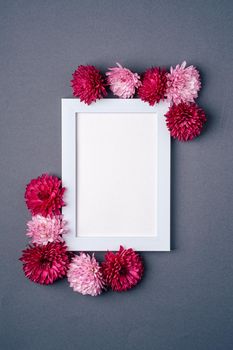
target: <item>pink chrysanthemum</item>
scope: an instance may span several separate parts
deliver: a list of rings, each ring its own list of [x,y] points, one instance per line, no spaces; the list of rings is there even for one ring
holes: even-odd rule
[[[65,276],[70,262],[69,253],[67,252],[65,244],[60,242],[51,242],[46,245],[33,245],[24,250],[21,258],[20,259],[23,263],[23,269],[26,277],[32,281],[36,283],[43,284],[52,284],[56,280],[61,278]]]
[[[61,180],[54,176],[51,176],[47,174],[43,174],[43,175],[37,178],[32,180],[26,187],[25,198],[28,209],[31,211],[32,215],[36,215],[39,214],[43,216],[54,215],[59,215],[60,213],[61,207],[65,205],[62,198],[65,190],[62,186]]]
[[[67,274],[68,281],[75,292],[78,292],[84,295],[89,294],[87,295],[95,296],[100,295],[104,286],[104,282],[102,274],[100,265],[96,260],[93,253],[92,257],[89,255],[84,253],[80,253],[80,255],[75,255],[72,260],[69,267]]]
[[[182,102],[194,102],[194,99],[198,97],[198,92],[201,88],[200,75],[197,69],[193,66],[186,67],[186,62],[184,61],[181,65],[177,65],[175,68],[171,67],[170,69],[170,73],[167,74],[167,89],[166,96],[168,100],[178,104]]]
[[[107,93],[105,88],[106,84],[103,77],[98,69],[93,66],[88,65],[86,66],[80,65],[77,69],[73,74],[73,78],[71,81],[71,85],[73,89],[73,94],[75,97],[79,97],[81,101],[83,101],[88,105],[92,103],[106,95]]]
[[[205,113],[199,106],[194,103],[181,103],[177,105],[172,105],[169,110],[166,114],[166,121],[168,129],[170,132],[172,137],[176,138],[180,141],[186,141],[191,140],[196,137],[200,135],[203,126],[207,119],[206,118]]]
[[[141,85],[140,78],[140,76],[136,73],[131,72],[129,69],[123,67],[118,63],[116,63],[118,67],[115,67],[109,68],[109,72],[106,73],[107,77],[107,81],[113,94],[121,98],[132,98],[135,93],[136,89]]]
[[[44,217],[40,215],[37,215],[32,217],[32,218],[27,224],[28,227],[26,235],[31,238],[31,243],[40,244],[46,245],[49,242],[63,241],[61,235],[65,233],[66,231],[64,227],[65,226],[65,222],[63,221],[62,216],[46,217]]]
[[[140,256],[132,249],[125,249],[121,246],[118,252],[114,254],[113,252],[108,252],[105,256],[105,260],[102,264],[103,271],[103,275],[106,282],[112,289],[112,290],[121,292],[130,289],[136,285],[141,279],[143,274],[143,265]]]
[[[142,84],[139,88],[138,90],[138,94],[142,101],[147,102],[152,106],[165,98],[165,94],[167,87],[167,74],[165,70],[156,67],[152,67],[154,68],[147,69],[143,76],[142,80]]]

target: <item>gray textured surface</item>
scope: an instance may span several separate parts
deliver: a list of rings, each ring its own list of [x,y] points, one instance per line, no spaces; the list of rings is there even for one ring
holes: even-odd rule
[[[232,17],[233,11],[232,1],[172,1],[88,1],[5,1],[0,1],[0,50],[1,58],[0,71],[1,93],[0,97],[1,197],[1,230],[0,239],[1,261],[1,350],[40,350],[89,349],[182,350],[232,350],[233,333],[232,272],[233,263],[232,246],[233,171],[232,62]],[[61,281],[52,286],[44,287],[32,283],[24,278],[18,258],[27,241],[24,235],[26,221],[29,217],[23,201],[25,183],[45,171],[61,175],[60,98],[70,96],[69,80],[74,69],[80,64],[95,64],[104,69],[118,61],[140,72],[153,64],[168,66],[185,60],[198,66],[202,73],[203,85],[199,102],[207,111],[209,121],[206,130],[200,138],[193,142],[184,144],[176,142],[172,143],[172,240],[174,250],[170,253],[144,253],[146,268],[145,278],[137,288],[126,294],[107,293],[98,298],[84,297],[71,291],[66,281]]]

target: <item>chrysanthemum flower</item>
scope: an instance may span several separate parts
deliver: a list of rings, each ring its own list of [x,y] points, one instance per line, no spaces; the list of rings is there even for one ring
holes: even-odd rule
[[[61,180],[54,176],[51,176],[47,174],[43,174],[43,175],[37,178],[32,180],[26,187],[25,198],[28,209],[31,211],[32,215],[36,215],[39,214],[43,216],[54,215],[59,215],[60,213],[61,207],[65,205],[62,198],[65,190],[62,186]]]
[[[81,253],[79,255],[75,255],[72,260],[69,267],[67,274],[68,281],[75,292],[78,292],[84,295],[89,294],[87,295],[95,296],[100,295],[104,286],[104,282],[102,274],[100,265],[96,260],[93,253],[92,258],[89,254]]]
[[[77,69],[73,74],[73,78],[71,81],[71,85],[73,89],[73,95],[80,98],[80,101],[84,101],[88,105],[92,103],[106,95],[107,93],[105,88],[106,84],[103,77],[98,69],[93,66],[89,65],[86,66],[80,65]]]
[[[205,113],[199,106],[194,103],[181,103],[177,105],[172,105],[168,111],[165,116],[168,129],[170,132],[172,137],[176,138],[180,141],[186,141],[191,140],[196,137],[200,135],[203,126],[207,119],[206,118]]]
[[[140,76],[136,73],[131,72],[128,68],[123,68],[118,62],[116,67],[109,68],[109,71],[106,73],[107,77],[107,81],[113,94],[121,98],[132,98],[135,93],[136,89],[141,85],[140,78]]]
[[[197,69],[193,66],[186,67],[186,62],[184,61],[181,65],[177,65],[174,69],[172,66],[170,69],[170,73],[167,74],[167,87],[166,96],[168,100],[178,104],[182,102],[194,102],[194,99],[198,97],[198,92],[201,88],[200,75]]]
[[[60,242],[51,242],[46,245],[33,245],[24,250],[21,258],[20,259],[23,263],[23,269],[26,277],[36,283],[43,284],[52,284],[56,280],[61,278],[65,276],[70,262],[69,253],[67,252],[65,244]]]
[[[46,217],[44,217],[40,215],[35,215],[37,216],[33,216],[31,220],[27,223],[28,228],[27,231],[27,236],[31,238],[31,243],[40,244],[46,245],[49,242],[62,241],[62,236],[66,231],[64,227],[65,226],[65,222],[63,220],[62,216]]]
[[[142,101],[147,102],[152,106],[165,98],[165,94],[167,87],[167,74],[165,70],[156,67],[152,67],[154,68],[147,69],[143,76],[142,80],[142,84],[139,88],[138,90],[138,94]]]
[[[121,292],[130,289],[136,285],[141,279],[143,274],[143,265],[140,256],[132,249],[125,249],[121,246],[118,252],[114,254],[113,252],[108,252],[105,256],[105,261],[102,263],[103,275],[106,282],[112,289],[112,290]]]

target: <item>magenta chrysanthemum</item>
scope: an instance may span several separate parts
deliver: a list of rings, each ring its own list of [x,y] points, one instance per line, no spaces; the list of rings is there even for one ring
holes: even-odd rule
[[[166,96],[168,100],[178,104],[182,102],[194,102],[194,99],[198,97],[198,92],[201,88],[200,75],[197,69],[193,66],[186,67],[186,62],[184,61],[181,65],[177,65],[174,69],[172,66],[170,69],[170,73],[167,74],[167,87]]]
[[[154,68],[147,69],[143,76],[142,80],[142,84],[139,88],[138,90],[138,94],[142,101],[147,102],[152,106],[165,98],[165,94],[167,87],[167,74],[165,70],[156,67],[152,67]]]
[[[32,215],[36,215],[39,214],[43,216],[54,215],[59,215],[60,213],[61,207],[65,205],[62,198],[65,190],[62,186],[61,180],[54,176],[51,176],[47,174],[43,174],[43,175],[37,178],[32,180],[26,187],[25,198],[28,209],[31,211]]]
[[[87,295],[95,296],[100,295],[104,286],[104,282],[102,274],[100,265],[96,260],[93,253],[92,257],[89,255],[84,253],[80,253],[80,255],[75,255],[72,260],[69,267],[67,274],[68,281],[75,292],[78,292],[84,295],[89,294]]]
[[[121,98],[132,98],[135,93],[136,89],[141,85],[140,78],[140,76],[136,73],[131,72],[129,69],[123,67],[118,63],[116,63],[118,67],[115,67],[109,68],[109,72],[106,73],[107,77],[107,81],[113,94]]]
[[[24,250],[21,258],[20,259],[23,263],[23,269],[26,277],[36,283],[43,284],[52,284],[56,280],[64,277],[65,276],[70,262],[69,253],[67,252],[65,244],[60,242],[51,242],[46,245],[33,245]]]
[[[194,103],[181,103],[177,105],[172,105],[169,110],[166,114],[166,121],[168,129],[170,132],[172,137],[176,138],[180,141],[186,141],[191,140],[196,137],[200,135],[203,126],[207,119],[206,118],[205,113],[199,106]]]
[[[93,66],[89,65],[86,66],[80,65],[77,69],[73,74],[73,78],[71,81],[71,85],[73,89],[73,94],[75,97],[79,97],[81,101],[83,101],[88,105],[92,103],[106,95],[107,93],[105,88],[106,84],[103,77],[98,69]]]
[[[27,223],[28,228],[27,231],[27,236],[31,238],[31,243],[40,244],[46,245],[49,242],[62,241],[62,236],[60,236],[66,232],[66,231],[64,227],[65,226],[65,222],[63,221],[62,216],[46,217],[44,217],[40,215],[35,215],[37,216],[33,216],[31,220]]]
[[[105,260],[102,264],[103,271],[103,275],[106,282],[112,289],[112,290],[121,292],[130,289],[136,285],[141,279],[143,274],[143,265],[140,256],[132,249],[125,249],[121,246],[118,252],[114,254],[113,252],[108,252],[105,256]]]

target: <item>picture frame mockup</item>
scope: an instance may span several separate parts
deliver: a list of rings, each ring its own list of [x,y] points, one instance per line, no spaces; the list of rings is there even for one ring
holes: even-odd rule
[[[167,129],[164,116],[169,107],[169,103],[161,102],[152,107],[138,99],[115,99],[110,98],[102,99],[88,106],[76,98],[63,98],[62,103],[62,182],[66,189],[64,197],[66,204],[62,212],[67,223],[68,231],[64,236],[69,250],[76,251],[95,251],[118,250],[120,245],[140,251],[170,251],[170,135]]]

